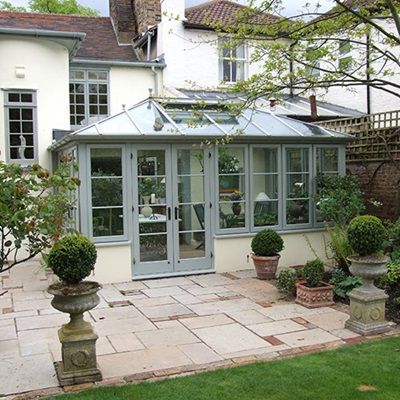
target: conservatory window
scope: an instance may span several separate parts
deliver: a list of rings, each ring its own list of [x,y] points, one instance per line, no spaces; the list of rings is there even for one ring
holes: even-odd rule
[[[77,128],[96,122],[108,116],[109,112],[108,77],[108,71],[100,70],[87,70],[83,69],[75,70],[70,70],[70,82],[69,86],[70,100],[70,123],[72,127]]]
[[[91,169],[91,192],[92,214],[92,229],[93,237],[116,236],[124,236],[123,184],[122,161],[122,148],[91,148],[90,153]]]
[[[252,153],[252,193],[253,215],[253,227],[258,227],[275,226],[279,224],[279,193],[280,179],[278,166],[279,164],[278,157],[279,159],[278,147],[263,147],[254,147]]]
[[[244,43],[237,45],[232,45],[229,43],[231,39],[227,38],[223,38],[219,40],[220,56],[220,81],[225,82],[232,83],[245,80],[246,54],[246,49]]]
[[[246,229],[246,167],[246,156],[245,147],[239,146],[226,146],[218,148],[218,193],[219,225],[220,229]]]
[[[6,124],[6,135],[8,143],[8,149],[7,158],[9,162],[26,165],[37,161],[37,135],[36,96],[36,92],[14,91],[6,91],[5,96]]]
[[[286,158],[286,169],[285,173],[286,181],[286,225],[309,224],[310,222],[311,185],[310,174],[310,149],[307,147],[287,147],[285,152]]]

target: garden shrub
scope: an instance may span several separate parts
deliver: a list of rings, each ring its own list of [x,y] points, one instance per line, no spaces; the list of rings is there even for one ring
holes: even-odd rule
[[[274,231],[269,229],[265,229],[257,233],[253,239],[251,243],[251,248],[253,252],[256,256],[274,256],[278,254],[283,249],[284,245],[283,240],[278,233]]]
[[[292,269],[288,269],[286,270],[282,270],[279,274],[277,280],[277,286],[278,290],[282,293],[288,294],[292,292],[295,287],[297,279],[297,274],[295,273],[297,272]]]
[[[60,279],[64,284],[77,284],[92,273],[97,258],[97,254],[95,246],[89,239],[81,235],[73,235],[69,236],[66,236],[54,244],[47,257],[47,264]]]
[[[305,280],[308,286],[313,287],[317,287],[322,279],[324,274],[324,263],[319,259],[314,259],[316,260],[309,261],[306,263],[303,269],[303,277]]]
[[[350,246],[360,256],[364,256],[376,254],[383,250],[389,234],[379,218],[369,215],[354,217],[348,227],[347,233]]]
[[[331,284],[335,287],[333,290],[335,295],[339,297],[344,299],[348,297],[348,295],[353,289],[361,286],[362,282],[360,278],[352,275],[347,275],[343,270],[339,268],[335,268],[332,272],[331,278],[329,282]]]

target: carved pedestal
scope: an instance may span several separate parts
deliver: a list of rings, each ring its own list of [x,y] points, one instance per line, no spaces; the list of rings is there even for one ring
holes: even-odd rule
[[[385,319],[385,302],[388,296],[383,292],[385,291],[376,288],[376,290],[366,292],[359,288],[360,289],[355,289],[349,294],[350,302],[350,318],[345,322],[345,327],[357,333],[365,336],[377,334],[385,332],[390,329],[390,325]]]
[[[102,380],[102,376],[101,372],[98,368],[96,360],[96,343],[98,336],[93,330],[91,324],[83,320],[83,314],[74,317],[79,317],[79,321],[73,321],[74,329],[69,329],[69,324],[62,327],[58,332],[59,339],[62,346],[62,361],[55,364],[58,378],[60,385],[63,386],[89,382],[93,382]]]

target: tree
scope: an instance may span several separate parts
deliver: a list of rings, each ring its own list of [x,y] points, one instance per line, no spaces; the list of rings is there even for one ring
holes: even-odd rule
[[[263,67],[262,72],[251,77],[248,81],[237,83],[233,89],[248,93],[250,100],[267,94],[274,95],[285,93],[303,94],[315,90],[319,90],[337,86],[353,89],[360,86],[367,86],[400,97],[400,82],[393,78],[394,73],[400,71],[400,59],[396,53],[400,44],[400,2],[396,0],[332,0],[333,9],[326,13],[321,13],[319,5],[312,9],[308,5],[300,14],[290,17],[281,17],[264,22],[261,16],[270,13],[277,15],[281,13],[282,0],[263,0],[259,6],[252,5],[240,11],[229,25],[223,25],[217,22],[210,22],[217,31],[231,35],[231,45],[247,39],[255,49],[250,62],[259,62]],[[349,55],[337,60],[340,53]]]
[[[29,11],[34,12],[48,13],[67,14],[71,15],[92,16],[98,16],[99,12],[94,9],[80,5],[76,0],[30,0],[28,10],[24,7],[20,6],[13,6],[11,2],[5,1],[0,1],[0,10],[16,11],[21,12],[25,12]]]
[[[52,175],[45,169],[36,164],[25,168],[16,164],[6,164],[0,162],[0,273],[8,270],[16,265],[32,258],[51,247],[54,242],[70,229],[67,229],[68,215],[74,204],[73,193],[77,188],[80,180],[70,176],[72,165],[64,162],[59,169]]]

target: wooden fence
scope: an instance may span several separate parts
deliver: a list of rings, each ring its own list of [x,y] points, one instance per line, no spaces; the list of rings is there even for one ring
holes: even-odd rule
[[[372,162],[400,160],[400,110],[395,111],[372,114],[360,117],[354,117],[332,120],[318,122],[317,124],[336,131],[347,133],[354,135],[356,140],[348,144],[347,151],[347,163],[366,162]]]

